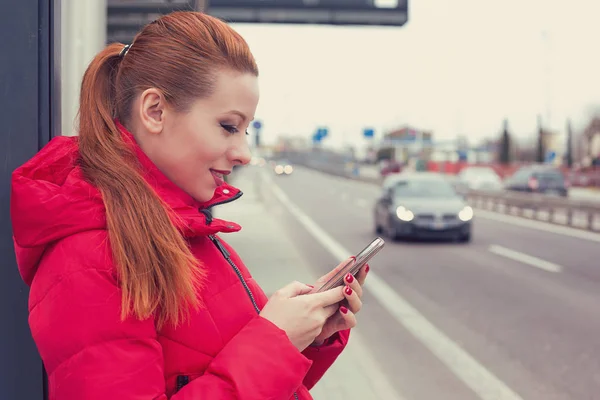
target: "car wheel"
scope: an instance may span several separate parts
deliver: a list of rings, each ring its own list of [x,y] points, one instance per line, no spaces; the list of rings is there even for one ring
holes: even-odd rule
[[[459,242],[463,243],[467,243],[471,241],[471,234],[469,233],[467,234],[461,235],[459,238]]]
[[[386,235],[393,241],[398,241],[400,237],[396,229],[393,225],[394,224],[388,224],[386,231]]]

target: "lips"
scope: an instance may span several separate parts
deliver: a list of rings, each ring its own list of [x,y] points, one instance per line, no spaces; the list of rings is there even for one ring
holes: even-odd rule
[[[225,183],[224,178],[224,176],[229,174],[231,172],[229,171],[223,170],[219,170],[211,169],[210,171],[214,179],[216,185],[219,186],[223,185]]]

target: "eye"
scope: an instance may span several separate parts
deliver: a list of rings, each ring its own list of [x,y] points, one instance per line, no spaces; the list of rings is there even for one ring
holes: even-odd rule
[[[232,125],[222,124],[220,124],[223,129],[232,134],[238,133],[239,132],[236,126]]]

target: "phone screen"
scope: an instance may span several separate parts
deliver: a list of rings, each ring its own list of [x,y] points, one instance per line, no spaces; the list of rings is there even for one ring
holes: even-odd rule
[[[319,292],[325,291],[342,285],[344,281],[344,277],[349,273],[356,275],[363,266],[376,254],[383,248],[385,241],[379,237],[375,239],[360,252],[356,256],[356,263],[349,262],[343,267],[331,278],[316,291]]]

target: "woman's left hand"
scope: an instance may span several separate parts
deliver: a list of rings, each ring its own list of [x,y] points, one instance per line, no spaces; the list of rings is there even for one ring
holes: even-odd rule
[[[343,288],[344,294],[346,301],[342,303],[338,311],[329,318],[323,327],[322,331],[316,338],[313,344],[315,346],[321,345],[330,337],[337,332],[355,327],[357,322],[356,315],[362,307],[362,303],[361,299],[363,292],[362,285],[363,287],[370,266],[366,263],[357,274],[356,277],[348,273],[344,279],[345,286]],[[337,272],[337,268],[317,280],[317,285],[322,284],[328,280],[328,278]],[[346,263],[345,262],[339,265],[341,266]]]

